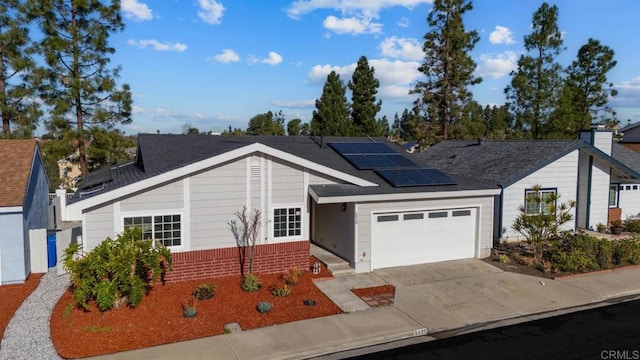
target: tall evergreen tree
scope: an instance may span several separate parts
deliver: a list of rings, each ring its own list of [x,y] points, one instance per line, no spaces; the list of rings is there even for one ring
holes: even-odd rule
[[[475,101],[470,101],[463,109],[461,120],[453,127],[451,129],[452,138],[463,140],[473,140],[485,137],[488,128],[484,120],[484,114],[482,106]]]
[[[33,44],[30,38],[28,27],[29,23],[27,11],[23,0],[3,0],[0,4],[0,117],[2,121],[2,137],[8,138],[12,136],[11,124],[16,128],[12,137],[30,137],[35,129],[42,113],[37,102],[33,101],[36,86],[34,77],[30,76],[35,66],[33,59],[29,56]]]
[[[349,105],[346,98],[346,89],[339,75],[333,70],[327,77],[321,98],[317,100],[315,104],[316,108],[313,112],[311,123],[311,135],[338,136],[349,136],[351,133],[351,125],[349,117]]]
[[[119,67],[109,68],[110,56],[116,50],[108,44],[110,33],[124,30],[124,24],[121,18],[119,0],[106,1],[97,0],[85,1],[63,0],[30,0],[34,8],[38,8],[39,22],[45,37],[40,43],[40,49],[46,65],[42,72],[43,84],[41,96],[50,109],[47,125],[49,129],[60,136],[62,141],[73,149],[77,149],[81,172],[83,177],[89,172],[86,147],[91,143],[91,130],[96,127],[110,129],[117,124],[127,124],[131,122],[132,101],[129,86],[124,84],[120,89],[115,82],[121,72]]]
[[[383,130],[376,120],[376,114],[380,111],[382,102],[379,99],[376,103],[376,95],[380,86],[379,82],[375,77],[375,69],[369,66],[366,56],[361,56],[358,62],[351,81],[349,81],[348,86],[352,93],[351,116],[353,124],[352,135],[357,136],[381,136]]]
[[[611,109],[606,106],[610,96],[617,96],[617,91],[613,88],[613,84],[608,82],[607,77],[607,73],[618,63],[614,59],[614,51],[606,45],[603,45],[597,40],[590,38],[587,43],[580,48],[576,59],[567,70],[568,74],[566,84],[571,90],[573,97],[572,102],[578,117],[581,121],[579,130],[584,129],[588,129],[593,119],[594,115],[601,111],[609,112]]]
[[[532,33],[524,37],[524,48],[533,55],[521,55],[518,61],[517,70],[511,73],[512,79],[505,91],[509,108],[516,118],[517,127],[529,133],[531,138],[536,139],[544,138],[549,134],[548,124],[562,85],[562,68],[556,61],[556,57],[563,51],[561,34],[557,24],[558,10],[557,6],[543,3],[533,15]]]
[[[424,61],[418,70],[426,76],[426,80],[418,81],[411,93],[421,95],[414,103],[422,108],[427,118],[439,124],[442,138],[447,140],[450,126],[461,119],[463,107],[472,99],[472,93],[468,90],[468,86],[480,83],[482,79],[473,75],[476,65],[469,53],[479,40],[478,32],[474,31],[466,31],[463,22],[462,16],[473,8],[471,1],[463,0],[435,0],[432,9],[427,18],[427,23],[433,29],[425,34],[423,49],[425,53]]]

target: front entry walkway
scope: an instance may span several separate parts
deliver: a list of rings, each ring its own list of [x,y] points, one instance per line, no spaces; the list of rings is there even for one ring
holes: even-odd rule
[[[350,275],[355,274],[355,270],[350,266],[349,262],[323,248],[311,243],[310,246],[310,254],[326,265],[328,270],[332,273],[333,276],[338,277],[345,275]]]

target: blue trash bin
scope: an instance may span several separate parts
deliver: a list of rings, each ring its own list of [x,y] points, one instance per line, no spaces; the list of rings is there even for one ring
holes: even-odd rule
[[[50,268],[56,266],[57,262],[57,256],[56,237],[56,233],[54,232],[49,232],[51,233],[47,233],[47,249],[48,267]]]

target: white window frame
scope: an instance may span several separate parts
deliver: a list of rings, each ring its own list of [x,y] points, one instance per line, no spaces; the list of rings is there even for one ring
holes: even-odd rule
[[[125,228],[124,221],[125,218],[146,217],[151,217],[152,221],[151,229],[152,231],[153,244],[155,247],[155,241],[154,216],[167,216],[180,215],[180,245],[174,246],[168,246],[166,247],[172,251],[177,250],[183,250],[185,247],[185,236],[184,227],[185,218],[183,212],[176,210],[172,211],[168,210],[166,211],[152,212],[142,211],[130,212],[126,212],[121,213],[121,217],[120,221],[121,231],[124,231]]]
[[[615,183],[610,184],[608,199],[609,207],[610,208],[618,208],[619,206],[619,190],[621,186],[620,184],[616,183]],[[611,192],[614,191],[615,193],[615,197],[614,204],[611,204]]]
[[[525,196],[524,203],[525,215],[549,215],[548,209],[543,209],[544,202],[539,203],[537,212],[529,212],[528,199],[529,195],[537,192],[533,189],[525,189]],[[557,194],[557,188],[541,188],[539,191],[543,199],[546,194]]]
[[[270,229],[270,237],[275,240],[302,239],[304,232],[304,220],[305,216],[304,211],[304,206],[301,204],[294,204],[292,205],[275,205],[271,208],[269,221],[271,224]],[[275,210],[286,209],[287,215],[286,226],[287,224],[286,232],[286,236],[275,236]],[[290,228],[289,226],[291,221],[289,218],[289,209],[299,209],[300,227],[300,231],[299,235],[289,235]]]

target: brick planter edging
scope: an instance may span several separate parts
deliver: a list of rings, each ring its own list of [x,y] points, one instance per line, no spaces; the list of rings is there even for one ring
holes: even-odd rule
[[[202,279],[241,274],[240,257],[240,249],[235,247],[172,253],[173,267],[173,272],[167,272],[164,280],[168,283]],[[310,241],[298,241],[270,244],[256,245],[253,266],[254,273],[276,273],[285,271],[293,267],[298,267],[305,270],[309,269]],[[245,262],[245,272],[249,269],[248,257]]]

